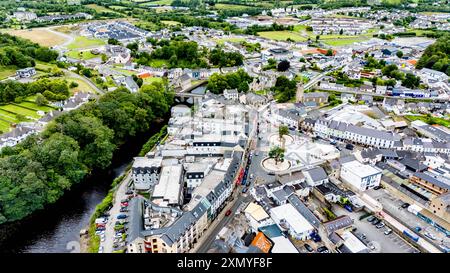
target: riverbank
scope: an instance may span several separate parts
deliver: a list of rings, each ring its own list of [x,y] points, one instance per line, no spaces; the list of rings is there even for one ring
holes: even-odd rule
[[[111,187],[111,181],[123,174],[135,155],[136,155],[142,150],[142,146],[153,136],[167,123],[167,119],[163,119],[152,127],[151,130],[130,139],[118,150],[115,153],[111,167],[105,170],[95,172],[81,182],[75,185],[60,198],[56,203],[45,206],[45,209],[39,210],[21,220],[0,225],[0,253],[54,253],[75,252],[74,247],[81,250],[79,231],[89,225],[90,219],[97,205],[102,202]]]
[[[91,216],[89,225],[84,228],[88,230],[88,235],[80,237],[80,245],[84,243],[84,247],[80,248],[82,253],[97,253],[100,245],[100,237],[95,234],[96,230],[95,219],[106,213],[113,205],[115,201],[117,192],[122,185],[124,183],[128,181],[130,184],[130,174],[132,163],[129,163],[124,173],[119,177],[114,180],[107,195],[100,204],[96,206],[95,212]],[[167,136],[167,125],[164,125],[160,130],[160,131],[151,136],[147,142],[143,145],[141,150],[137,156],[143,156],[155,148],[157,144],[165,140]],[[109,221],[114,221],[111,217]]]

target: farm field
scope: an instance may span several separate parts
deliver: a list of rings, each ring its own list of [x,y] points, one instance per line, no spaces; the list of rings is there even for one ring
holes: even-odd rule
[[[54,31],[60,32],[65,34],[69,34],[73,32],[74,31],[78,30],[79,28],[78,26],[68,25],[61,25],[63,26],[58,26],[53,28]]]
[[[93,9],[98,12],[109,12],[119,14],[121,14],[117,12],[108,8],[95,4],[90,4],[86,5],[86,6]]]
[[[104,41],[100,39],[91,39],[83,36],[79,36],[75,38],[75,41],[68,45],[67,48],[71,50],[98,46],[105,45],[105,41]]]
[[[258,32],[258,35],[262,37],[274,40],[284,41],[288,39],[289,38],[297,42],[306,41],[307,39],[299,34],[291,31],[264,31],[262,32]]]
[[[28,39],[43,46],[51,47],[57,45],[64,43],[66,40],[65,38],[61,36],[51,32],[46,29],[42,28],[33,28],[35,29],[19,30],[2,30],[2,32],[6,32],[6,33],[26,39]]]
[[[170,6],[172,4],[173,0],[160,0],[156,1],[148,2],[140,4],[141,5],[165,5]]]

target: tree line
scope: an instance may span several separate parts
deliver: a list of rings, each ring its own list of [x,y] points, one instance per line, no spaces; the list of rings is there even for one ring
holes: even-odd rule
[[[57,52],[46,47],[42,47],[36,43],[31,42],[31,41],[14,36],[4,33],[0,33],[0,66],[14,65],[20,68],[23,68],[35,66],[36,60],[40,61],[47,62],[55,61],[58,56]]]
[[[436,40],[436,42],[429,46],[428,46],[419,60],[416,66],[417,69],[428,68],[443,72],[450,76],[450,34],[444,35]]]
[[[14,147],[6,147],[1,150],[0,155],[0,223],[22,219],[36,210],[41,209],[47,204],[56,202],[63,194],[93,171],[109,168],[115,150],[128,139],[148,130],[155,119],[161,118],[168,112],[173,101],[173,93],[167,91],[161,83],[154,83],[150,85],[144,85],[138,93],[131,93],[122,87],[103,96],[97,101],[89,102],[77,109],[64,114],[52,121],[42,133],[30,137]]]
[[[64,100],[68,98],[70,94],[68,85],[66,80],[60,79],[55,79],[44,78],[28,83],[24,83],[13,81],[0,82],[0,103],[20,102],[28,96],[37,94],[41,94],[48,100],[53,101]]]

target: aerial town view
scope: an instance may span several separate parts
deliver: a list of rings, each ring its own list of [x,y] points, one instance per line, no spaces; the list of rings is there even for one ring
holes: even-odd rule
[[[0,0],[0,253],[141,253],[218,254],[327,253],[449,253],[450,244],[450,2],[446,0],[20,0]]]

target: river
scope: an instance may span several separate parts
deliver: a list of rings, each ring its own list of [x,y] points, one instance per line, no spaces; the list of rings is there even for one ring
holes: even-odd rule
[[[120,150],[115,153],[112,165],[108,171],[97,173],[87,178],[81,183],[75,186],[53,205],[49,205],[43,210],[35,212],[30,216],[18,222],[10,223],[0,226],[0,252],[17,253],[60,253],[78,251],[79,231],[87,226],[97,204],[101,202],[106,195],[113,180],[124,172],[127,166],[139,152],[142,146],[152,134],[156,133],[162,126],[162,124],[158,125],[152,131],[128,141]]]

